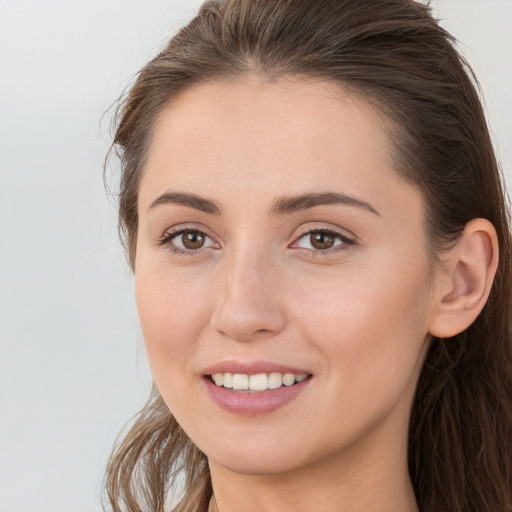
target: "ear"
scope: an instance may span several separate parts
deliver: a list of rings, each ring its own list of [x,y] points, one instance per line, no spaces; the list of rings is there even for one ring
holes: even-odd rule
[[[487,220],[479,218],[473,220],[466,224],[464,231],[457,243],[444,258],[443,267],[437,272],[433,306],[429,329],[430,334],[436,337],[445,338],[455,336],[471,325],[480,313],[487,301],[498,265],[498,256],[499,252],[497,235],[494,226]]]

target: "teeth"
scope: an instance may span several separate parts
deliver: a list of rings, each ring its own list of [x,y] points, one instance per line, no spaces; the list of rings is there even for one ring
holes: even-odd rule
[[[249,389],[253,391],[260,391],[268,389],[268,378],[266,374],[257,374],[255,375],[251,375],[249,378]]]
[[[282,381],[285,386],[290,386],[294,384],[295,380],[295,375],[288,373],[283,375]]]
[[[270,389],[274,389],[278,388],[282,386],[282,379],[283,375],[280,373],[270,373],[268,377],[268,388]]]
[[[275,372],[269,374],[261,373],[263,374],[246,375],[248,374],[216,373],[211,376],[214,382],[217,386],[235,390],[264,391],[268,389],[276,389],[282,386],[289,386],[303,381],[308,378],[308,374],[301,374],[297,375],[289,373],[284,374]]]
[[[223,375],[223,380],[222,384],[225,388],[229,388],[229,389],[233,388],[233,374],[229,373],[224,373],[226,374],[221,374],[219,375]]]
[[[233,389],[242,390],[248,390],[249,388],[249,376],[244,374],[233,374],[232,379],[232,381]]]

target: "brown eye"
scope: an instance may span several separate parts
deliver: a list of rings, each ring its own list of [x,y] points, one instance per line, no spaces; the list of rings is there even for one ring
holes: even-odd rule
[[[334,246],[335,241],[336,237],[330,233],[326,232],[314,232],[310,234],[310,243],[315,249],[322,250],[328,249]]]
[[[199,253],[202,249],[213,248],[211,249],[219,248],[217,243],[205,233],[196,229],[184,229],[167,236],[160,241],[161,245],[170,245],[178,253]]]
[[[181,238],[181,242],[184,248],[191,250],[199,249],[203,247],[206,238],[204,234],[198,231],[185,231],[176,238]]]
[[[315,229],[303,234],[291,247],[306,249],[310,251],[315,251],[319,254],[324,253],[327,255],[334,251],[346,249],[355,244],[354,240],[343,234],[329,229]]]

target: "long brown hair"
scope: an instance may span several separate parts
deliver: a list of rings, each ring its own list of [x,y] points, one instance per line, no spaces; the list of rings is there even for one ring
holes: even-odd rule
[[[455,241],[471,218],[487,218],[497,230],[500,247],[500,264],[490,297],[482,313],[467,330],[451,339],[434,339],[420,377],[410,420],[409,443],[409,470],[421,512],[512,512],[512,291],[511,238],[506,202],[494,153],[471,69],[455,50],[453,38],[435,22],[427,6],[409,0],[214,0],[205,3],[196,17],[173,38],[160,54],[143,68],[118,110],[114,147],[121,160],[122,171],[119,210],[121,234],[133,267],[138,226],[137,207],[138,187],[156,117],[167,104],[192,85],[211,80],[232,81],[249,72],[266,77],[297,76],[332,80],[370,103],[395,126],[388,133],[394,145],[397,172],[422,191],[427,207],[425,226],[434,260]],[[206,457],[191,442],[169,412],[155,388],[150,399],[112,455],[107,469],[106,492],[114,511],[163,511],[172,490],[180,486],[183,496],[175,512],[204,512],[212,492]]]

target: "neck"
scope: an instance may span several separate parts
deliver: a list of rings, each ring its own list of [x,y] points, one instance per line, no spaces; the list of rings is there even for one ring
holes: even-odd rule
[[[245,512],[309,512],[313,510],[322,510],[322,512],[390,512],[418,512],[412,485],[407,470],[406,445],[397,451],[396,444],[377,452],[370,449],[371,457],[364,457],[360,450],[355,449],[353,453],[346,453],[338,457],[279,475],[246,475],[233,472],[210,461],[210,468],[215,499],[210,510],[217,512],[233,512],[241,510]]]

